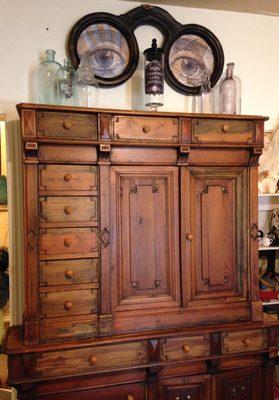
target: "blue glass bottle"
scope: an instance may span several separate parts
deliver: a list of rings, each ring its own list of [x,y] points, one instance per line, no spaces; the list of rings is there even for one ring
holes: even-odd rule
[[[55,61],[55,51],[49,48],[46,52],[46,60],[42,62],[39,66],[38,70],[37,85],[37,99],[39,103],[46,104],[59,104],[57,93],[57,72],[60,67],[61,69],[61,64]]]

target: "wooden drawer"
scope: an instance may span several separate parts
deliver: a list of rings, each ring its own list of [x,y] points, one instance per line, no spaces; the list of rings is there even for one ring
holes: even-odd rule
[[[47,259],[66,258],[70,259],[75,258],[97,257],[98,245],[98,232],[97,228],[51,228],[47,229],[40,230],[40,259]]]
[[[43,286],[62,285],[66,285],[88,283],[98,282],[98,259],[75,259],[77,260],[49,261],[44,261],[40,263],[40,285]]]
[[[265,329],[261,329],[257,330],[253,330],[243,331],[224,333],[222,335],[222,351],[224,354],[228,354],[232,353],[252,351],[264,349],[267,347],[267,334]]]
[[[79,315],[85,315],[95,313],[97,312],[97,289],[87,289],[85,290],[73,290],[56,292],[52,292],[44,293],[40,295],[41,305],[41,316],[44,318],[68,316]]]
[[[99,346],[88,348],[43,353],[39,355],[37,362],[37,370],[40,376],[47,377],[61,375],[79,374],[83,372],[100,371],[119,369],[126,367],[128,368],[134,366],[145,364],[147,361],[147,357],[146,342],[144,341],[121,344],[115,344],[107,346]]]
[[[170,118],[148,117],[140,117],[114,116],[114,140],[142,140],[157,141],[178,142],[179,134],[179,124],[177,118]]]
[[[54,137],[73,138],[75,139],[80,138],[97,139],[97,115],[87,114],[64,113],[48,112],[39,112],[37,117],[38,129],[38,137]]]
[[[92,146],[82,146],[74,145],[74,152],[71,145],[40,145],[38,151],[38,158],[39,162],[45,163],[50,162],[48,163],[85,164],[97,164],[98,159],[96,147]]]
[[[207,142],[212,143],[216,142],[225,143],[227,142],[232,143],[242,143],[244,144],[253,142],[253,132],[254,128],[253,121],[230,120],[200,119],[193,119],[192,131],[193,133],[193,142]]]
[[[98,200],[97,197],[45,197],[40,199],[40,223],[43,224],[53,223],[57,226],[67,226],[67,224],[76,223],[80,226],[97,225],[98,217],[98,208],[97,204]]]
[[[54,194],[65,195],[65,192],[77,192],[73,194],[96,194],[98,185],[97,172],[97,167],[92,166],[78,165],[75,166],[71,165],[39,165],[39,190],[43,192],[54,192]]]
[[[209,355],[209,335],[205,334],[206,335],[188,336],[173,338],[166,339],[166,343],[163,343],[162,350],[162,361],[171,361],[182,360],[194,357],[206,356]]]

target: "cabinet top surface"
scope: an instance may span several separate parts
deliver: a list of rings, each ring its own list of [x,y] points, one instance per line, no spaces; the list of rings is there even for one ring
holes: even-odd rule
[[[203,114],[193,113],[171,112],[154,112],[143,110],[129,110],[117,109],[95,108],[89,108],[70,106],[49,105],[45,104],[25,103],[21,103],[16,106],[20,116],[22,109],[31,109],[39,111],[55,111],[68,112],[91,113],[109,113],[121,115],[131,115],[157,116],[194,118],[215,119],[224,119],[247,120],[247,119],[254,120],[261,120],[265,121],[270,118],[266,116],[246,115],[217,114]]]

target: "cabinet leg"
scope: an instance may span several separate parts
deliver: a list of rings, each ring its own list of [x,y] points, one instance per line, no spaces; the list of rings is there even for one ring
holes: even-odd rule
[[[263,390],[262,396],[263,400],[273,400],[274,398],[274,383],[275,365],[275,361],[272,359],[268,359],[264,361],[263,372],[263,377],[262,392]]]

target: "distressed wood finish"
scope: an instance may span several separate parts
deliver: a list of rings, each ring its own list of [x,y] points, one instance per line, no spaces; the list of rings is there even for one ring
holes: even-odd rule
[[[10,327],[2,349],[9,357],[9,381],[18,391],[19,400],[199,400],[272,400],[273,371],[277,352],[279,324],[263,322],[258,288],[257,195],[258,160],[263,147],[264,117],[173,113],[158,113],[25,104],[18,107],[21,117],[24,169],[25,219],[25,312],[22,326]]]

